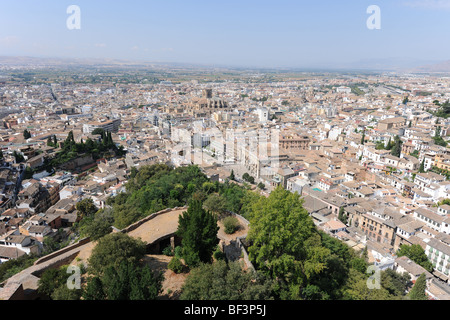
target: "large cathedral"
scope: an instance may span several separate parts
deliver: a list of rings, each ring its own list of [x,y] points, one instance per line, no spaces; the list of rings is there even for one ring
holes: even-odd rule
[[[222,110],[228,110],[229,106],[227,102],[222,99],[218,97],[213,97],[212,93],[212,89],[205,89],[201,98],[193,99],[190,104],[189,113],[197,117],[206,117],[210,115],[214,112]]]

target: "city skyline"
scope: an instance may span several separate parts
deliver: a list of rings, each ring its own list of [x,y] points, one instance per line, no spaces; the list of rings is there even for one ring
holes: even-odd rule
[[[48,1],[24,1],[20,3],[7,2],[0,5],[0,56],[29,56],[46,58],[116,59],[120,60],[248,67],[331,68],[365,68],[372,66],[416,67],[449,60],[450,44],[445,41],[446,31],[450,29],[450,19],[445,19],[450,13],[450,1],[441,0],[409,1],[342,1],[338,3],[323,0],[312,3],[305,1],[255,1],[216,3],[201,1],[188,2],[174,1],[169,3],[133,1],[126,3],[110,3],[103,1],[92,3],[85,1],[52,3]],[[77,5],[80,9],[81,30],[68,30],[66,23],[69,16],[66,9],[71,5]],[[371,4],[380,7],[381,29],[370,30],[366,25],[371,14],[366,11]]]

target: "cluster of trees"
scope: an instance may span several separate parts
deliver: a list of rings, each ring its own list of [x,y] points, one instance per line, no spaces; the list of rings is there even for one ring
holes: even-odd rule
[[[394,143],[391,150],[391,155],[398,157],[400,157],[403,143],[398,135],[396,135],[394,139]]]
[[[268,101],[268,97],[266,96],[265,96],[261,98],[253,98],[250,100],[257,102],[263,102]]]
[[[435,131],[435,136],[433,138],[435,144],[441,146],[446,147],[448,143],[444,140],[440,134],[441,132],[441,128],[442,127],[438,126]]]
[[[447,119],[450,115],[450,104],[449,100],[441,104],[437,99],[436,101],[435,99],[434,104],[440,107],[436,113],[434,113],[434,116]]]
[[[87,269],[80,265],[83,280],[79,289],[71,289],[66,285],[71,273],[67,271],[67,265],[57,269],[48,269],[42,275],[38,283],[38,292],[51,299],[56,300],[152,300],[156,299],[162,288],[163,275],[154,272],[144,263],[145,243],[122,233],[111,233],[100,239],[94,248],[88,262],[89,266]]]
[[[390,138],[386,146],[383,141],[382,143],[381,141],[377,143],[375,148],[378,150],[391,150],[391,155],[393,155],[397,157],[400,157],[402,146],[402,142],[399,136],[398,135],[394,137],[394,141],[393,142]]]
[[[168,208],[186,206],[193,197],[201,201],[206,209],[222,216],[227,211],[242,213],[244,204],[251,192],[245,187],[227,181],[223,183],[209,181],[205,174],[196,166],[174,168],[164,164],[156,164],[143,167],[138,170],[133,168],[128,182],[125,187],[127,191],[107,200],[107,204],[113,207],[112,213],[114,226],[121,229],[152,213]]]
[[[359,95],[363,95],[366,93],[357,86],[355,85],[350,87],[351,88],[351,92],[356,95],[361,96]]]
[[[180,259],[177,255],[169,262],[169,267],[177,273],[185,269],[181,262],[181,257],[191,271],[182,288],[181,299],[192,300],[259,300],[270,299],[276,283],[259,272],[244,271],[240,263],[227,261],[225,256],[218,248],[219,241],[217,234],[219,229],[216,215],[204,209],[201,200],[193,199],[190,203],[188,210],[180,216],[177,233],[182,239]]]
[[[54,135],[49,137],[48,136],[47,142],[47,146],[57,148],[58,146],[58,141],[56,137],[56,135]]]
[[[266,300],[273,299],[273,292],[275,288],[275,282],[260,273],[249,271],[244,271],[239,262],[228,262],[221,260],[211,264],[202,263],[191,271],[185,282],[180,299],[183,300]]]
[[[359,254],[342,242],[316,229],[311,218],[302,206],[302,201],[298,196],[279,187],[268,198],[256,196],[246,205],[250,220],[250,231],[247,241],[249,256],[257,271],[244,271],[239,262],[231,262],[221,258],[211,264],[211,255],[213,251],[215,235],[211,225],[206,228],[200,226],[199,222],[209,220],[200,203],[195,205],[196,215],[192,214],[192,230],[199,230],[197,240],[189,240],[199,242],[210,239],[205,259],[195,259],[196,263],[191,264],[191,270],[182,289],[181,299],[200,300],[205,299],[216,300],[238,299],[245,300],[277,299],[334,300],[338,299],[351,300],[394,300],[426,298],[424,286],[420,282],[413,287],[408,273],[401,274],[389,269],[381,272],[380,289],[370,289],[367,284],[370,275],[366,271],[368,266],[367,257],[367,250]],[[196,249],[183,251],[186,253],[200,250],[201,246]],[[211,230],[208,237],[206,230]],[[183,259],[191,259],[185,255]]]
[[[61,150],[51,162],[51,165],[55,167],[70,161],[78,157],[83,154],[91,154],[95,160],[96,159],[109,155],[113,152],[115,156],[123,156],[125,152],[122,146],[117,147],[113,140],[110,132],[106,132],[102,129],[92,132],[95,134],[100,134],[101,137],[99,141],[95,141],[90,138],[88,138],[85,143],[82,139],[80,143],[76,143],[72,131],[70,131],[65,141]]]
[[[5,262],[1,263],[0,264],[0,283],[6,280],[15,274],[33,265],[33,263],[39,258],[35,255],[31,254],[29,255],[24,255],[15,259],[11,259]]]
[[[376,144],[376,149],[379,150],[392,150],[394,147],[395,146],[395,142],[390,139],[389,140],[388,142],[385,146],[385,143],[381,141],[377,143]]]
[[[78,216],[80,219],[73,227],[74,231],[78,231],[81,237],[90,237],[90,239],[94,241],[99,239],[111,232],[111,228],[114,223],[113,211],[109,208],[102,209],[98,209],[91,198],[87,198],[78,202],[76,206]]]
[[[15,152],[14,150],[13,155],[15,159],[15,162],[18,163],[24,162],[25,160],[24,156],[20,153],[16,151]]]
[[[255,184],[255,180],[253,176],[251,176],[247,173],[244,173],[242,177],[244,180],[252,184]]]
[[[82,294],[82,289],[70,289],[67,284],[70,277],[72,273],[68,269],[69,265],[65,265],[57,269],[47,269],[41,276],[38,282],[38,292],[42,295],[50,299],[55,300],[79,300]]]
[[[236,184],[211,182],[194,166],[173,169],[160,163],[133,171],[126,192],[108,200],[113,210],[98,210],[90,200],[84,200],[76,206],[82,218],[79,229],[99,240],[91,255],[85,285],[81,291],[69,294],[67,290],[57,287],[45,292],[50,298],[110,300],[119,299],[154,299],[161,290],[162,277],[154,273],[143,264],[145,244],[122,233],[110,233],[111,223],[123,228],[144,215],[164,208],[189,204],[189,209],[179,217],[177,234],[182,240],[181,247],[176,248],[169,266],[175,273],[191,270],[182,289],[181,299],[258,299],[354,300],[417,299],[425,292],[419,283],[413,287],[408,275],[388,270],[381,272],[381,288],[372,290],[366,285],[369,275],[366,271],[368,266],[367,250],[359,254],[342,242],[317,229],[308,213],[303,207],[303,201],[300,196],[278,187],[267,198]],[[223,253],[218,249],[218,220],[221,214],[231,211],[244,215],[250,222],[250,229],[245,245],[256,271],[244,271],[240,263],[228,261]],[[429,271],[430,266],[424,252],[415,247],[401,246],[398,255],[406,255]]]
[[[215,187],[201,171],[198,167],[194,166],[174,168],[164,164],[157,164],[144,167],[139,170],[133,169],[126,187],[126,193],[122,193],[113,198],[109,198],[107,203],[113,207],[114,226],[121,229],[135,222],[152,213],[168,208],[185,206],[196,192],[202,192],[203,184],[207,182],[210,183],[205,188]]]
[[[314,300],[341,299],[360,300],[373,299],[377,300],[405,298],[406,292],[405,287],[411,286],[406,276],[397,274],[391,271],[383,271],[381,289],[377,290],[370,290],[367,285],[367,252],[359,254],[342,242],[316,229],[311,217],[302,206],[303,200],[296,194],[291,193],[279,187],[267,197],[260,197],[252,202],[249,209],[250,229],[248,237],[248,247],[249,257],[257,270],[276,283],[276,289],[272,295],[278,299],[309,299]]]
[[[418,150],[414,150],[411,154],[410,152],[410,156],[412,156],[418,159],[419,157],[419,151]]]
[[[446,169],[443,168],[439,168],[435,166],[433,166],[430,170],[430,171],[441,175],[446,177],[446,180],[450,180],[450,171]]]

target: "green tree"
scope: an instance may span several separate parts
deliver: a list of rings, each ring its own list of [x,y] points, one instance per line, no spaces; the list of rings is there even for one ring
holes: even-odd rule
[[[100,277],[96,276],[95,277],[91,277],[87,282],[86,288],[83,292],[82,296],[84,300],[105,300],[106,296],[103,289],[103,285]]]
[[[447,146],[447,142],[444,140],[440,134],[441,130],[441,127],[439,126],[438,125],[435,131],[435,136],[433,138],[435,144],[446,147]]]
[[[261,197],[252,205],[250,215],[250,228],[247,239],[252,244],[249,248],[249,257],[256,267],[272,278],[281,280],[282,285],[286,286],[282,293],[286,299],[291,298],[296,299],[300,297],[302,287],[306,286],[308,279],[324,270],[326,266],[326,260],[330,253],[328,249],[321,246],[321,239],[309,214],[302,206],[303,202],[297,193],[292,193],[278,186],[268,197]]]
[[[450,205],[450,199],[448,198],[444,199],[442,201],[438,202],[438,206],[446,205]]]
[[[136,263],[142,259],[146,251],[146,244],[139,239],[135,239],[126,234],[118,232],[120,233],[111,233],[99,239],[97,244],[94,248],[88,261],[90,273],[94,275],[102,275],[108,267],[111,266],[117,268],[123,260],[124,261]]]
[[[394,145],[391,151],[391,155],[398,157],[400,157],[402,148],[402,142],[399,136],[397,134],[394,139]]]
[[[274,282],[263,275],[247,270],[243,271],[239,262],[230,262],[228,265],[225,261],[221,260],[211,264],[205,264],[201,263],[198,267],[192,269],[182,288],[181,300],[268,300],[273,298],[273,290],[276,288]]]
[[[114,218],[112,210],[108,209],[102,209],[95,213],[93,216],[89,216],[82,219],[79,225],[80,231],[81,234],[86,237],[90,237],[91,240],[95,241],[108,234],[111,232],[111,228],[114,222]]]
[[[223,196],[218,193],[212,193],[214,194],[210,194],[203,204],[204,208],[219,215],[219,216],[224,214],[225,213],[227,208],[227,204],[226,200]]]
[[[409,293],[408,298],[412,300],[428,300],[428,298],[426,294],[426,287],[427,289],[426,278],[425,273],[422,273],[417,279],[413,287]]]
[[[37,260],[37,256],[33,254],[28,255],[26,254],[24,255],[19,257],[15,259],[11,259],[5,262],[1,263],[0,264],[0,283],[2,282],[21,271],[33,265],[33,263]]]
[[[174,256],[170,261],[168,265],[168,269],[169,269],[178,274],[184,271],[184,266],[181,261],[178,257]]]
[[[254,177],[250,176],[248,173],[244,173],[244,175],[242,177],[244,180],[252,184],[256,183],[255,182],[255,181]]]
[[[415,150],[411,153],[409,154],[417,159],[419,158],[419,151],[418,150]]]
[[[47,142],[47,146],[52,147],[53,147],[53,142],[51,137],[52,136],[48,137]]]
[[[424,158],[420,165],[419,169],[419,173],[424,173],[425,171],[425,160]]]
[[[21,163],[25,161],[25,160],[24,156],[20,153],[16,151],[14,151],[13,154],[16,163]]]
[[[339,220],[345,224],[347,224],[348,220],[348,218],[345,212],[344,207],[341,207],[339,211],[338,218]]]
[[[61,267],[57,269],[49,269],[45,270],[38,281],[38,292],[52,298],[54,297],[53,295],[57,289],[64,286],[65,287],[67,283],[67,279],[68,279],[70,275],[67,271],[68,265]]]
[[[361,141],[361,145],[364,145],[365,141],[365,129],[362,134]]]
[[[114,226],[120,229],[122,229],[128,226],[142,218],[142,212],[137,208],[131,204],[125,203],[127,204],[119,205],[115,205],[114,208]]]
[[[196,200],[192,200],[187,211],[183,212],[179,217],[177,235],[182,238],[183,256],[186,263],[189,267],[194,267],[201,262],[211,262],[212,255],[219,241],[217,235],[219,228],[216,217],[211,213],[203,209],[201,201]]]
[[[417,264],[421,266],[428,271],[431,272],[433,271],[433,267],[431,262],[428,259],[423,248],[418,244],[414,244],[410,246],[408,245],[401,245],[398,251],[397,252],[397,256],[399,257],[406,256]]]
[[[79,300],[82,295],[82,290],[80,289],[69,289],[66,285],[62,285],[55,289],[51,296],[52,300]]]
[[[24,139],[28,139],[31,138],[31,134],[26,128],[23,133],[23,135]]]
[[[378,142],[377,141],[375,148],[377,150],[382,150],[386,149],[385,143],[382,141]]]
[[[228,216],[223,220],[224,230],[226,234],[232,234],[237,231],[240,225],[238,220],[236,217],[232,216]]]
[[[242,207],[246,197],[249,195],[246,189],[240,185],[234,184],[225,184],[222,189],[220,193],[226,200],[226,204],[227,210],[236,213],[240,213]]]
[[[102,285],[102,290],[107,300],[155,300],[161,291],[163,278],[162,274],[155,275],[147,265],[144,266],[130,261],[122,260],[120,264],[115,267],[111,265],[106,269],[104,274],[101,279]]]
[[[85,198],[77,203],[76,206],[77,211],[79,212],[80,216],[85,217],[89,217],[94,215],[98,210],[98,209],[95,205],[92,198]]]
[[[410,275],[406,272],[402,274],[396,272],[391,269],[387,269],[381,272],[381,283],[382,287],[388,290],[389,294],[394,297],[401,298],[405,296],[408,290],[411,285],[411,279]]]
[[[97,128],[92,131],[92,135],[102,135],[102,137],[105,133],[104,129],[101,128]]]
[[[202,190],[207,194],[211,194],[211,193],[216,191],[216,185],[214,183],[207,181],[202,184]]]
[[[367,280],[368,280],[364,274],[362,274],[354,269],[350,269],[350,272],[347,283],[343,289],[344,293],[344,299],[349,300],[389,300],[390,298],[389,292],[384,288],[382,287],[378,289],[371,289],[367,284]]]
[[[233,181],[237,178],[235,178],[234,170],[232,170],[230,175],[229,178],[232,182]]]
[[[352,268],[360,272],[361,273],[365,273],[367,269],[368,265],[365,259],[364,258],[360,258],[356,257],[352,259],[351,259],[350,263]]]

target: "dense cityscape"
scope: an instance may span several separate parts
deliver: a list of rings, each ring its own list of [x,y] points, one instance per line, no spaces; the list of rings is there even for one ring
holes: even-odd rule
[[[153,296],[171,299],[201,299],[211,288],[200,286],[198,277],[220,271],[208,269],[214,267],[251,281],[251,270],[264,272],[264,276],[251,292],[222,294],[216,298],[345,299],[401,299],[407,297],[419,278],[424,278],[426,299],[445,300],[449,299],[450,235],[449,157],[448,153],[450,78],[444,76],[384,73],[322,73],[233,70],[197,70],[160,66],[150,75],[151,68],[125,67],[95,70],[80,66],[73,71],[43,66],[32,70],[25,66],[4,67],[2,71],[0,95],[2,114],[2,194],[0,226],[1,299],[34,299],[47,296],[53,299],[78,299],[84,295],[56,287],[49,289],[43,284],[45,279],[57,276],[48,271],[83,265],[82,283],[89,288],[89,276],[105,277],[103,271],[91,270],[93,243],[100,243],[112,235],[126,234],[125,243],[144,233],[140,257],[162,277]],[[178,219],[187,207],[211,214],[217,222],[206,256],[190,258]],[[312,259],[316,265],[310,272],[284,281],[280,289],[274,290],[274,274],[278,280],[287,274],[276,267],[287,255],[298,261]],[[365,271],[370,265],[379,269],[383,286],[379,289],[362,288],[370,275]],[[317,241],[317,257],[310,257],[311,252],[278,252],[282,249],[312,241]],[[269,239],[261,240],[271,229],[281,237],[262,252]],[[241,274],[232,267],[228,272],[220,261],[239,262]],[[166,223],[153,221],[162,213],[173,216]],[[335,274],[341,276],[332,287],[324,280]],[[281,221],[272,221],[263,214],[275,214]],[[302,222],[312,228],[308,232],[296,224]],[[305,237],[315,229],[321,237]],[[261,260],[273,259],[271,268]],[[103,297],[114,299],[106,292]]]

